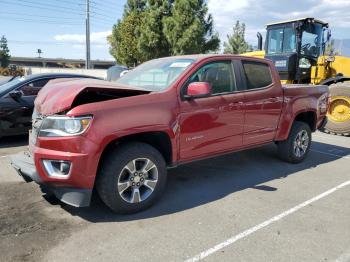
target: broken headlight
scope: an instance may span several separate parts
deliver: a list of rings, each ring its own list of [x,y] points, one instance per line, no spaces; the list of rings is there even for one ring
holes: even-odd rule
[[[79,135],[85,132],[88,128],[92,119],[92,116],[75,117],[59,116],[50,116],[45,118],[44,118],[40,128],[39,135],[41,137],[55,137],[70,136],[74,136]]]

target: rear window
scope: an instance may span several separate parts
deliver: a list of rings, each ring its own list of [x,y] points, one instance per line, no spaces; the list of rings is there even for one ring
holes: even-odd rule
[[[253,89],[262,88],[268,86],[273,83],[272,82],[272,78],[269,66],[267,64],[258,62],[248,61],[242,61],[243,67],[247,82],[247,88],[249,89]]]

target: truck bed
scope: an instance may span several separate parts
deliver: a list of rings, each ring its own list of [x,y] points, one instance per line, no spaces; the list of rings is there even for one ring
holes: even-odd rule
[[[282,87],[286,95],[300,95],[304,94],[307,95],[321,95],[326,92],[328,93],[329,91],[328,86],[324,85],[319,85],[299,84],[283,84]]]

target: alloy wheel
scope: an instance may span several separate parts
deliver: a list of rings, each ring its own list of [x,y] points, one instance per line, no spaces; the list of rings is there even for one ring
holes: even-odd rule
[[[308,148],[309,144],[309,136],[306,130],[301,130],[296,136],[296,137],[294,141],[294,145],[293,147],[295,156],[300,157],[304,156]]]
[[[124,167],[120,173],[118,180],[118,191],[119,195],[123,198],[123,200],[129,203],[139,203],[145,200],[151,196],[157,184],[158,180],[158,168],[150,159],[146,158],[138,158],[131,161]]]

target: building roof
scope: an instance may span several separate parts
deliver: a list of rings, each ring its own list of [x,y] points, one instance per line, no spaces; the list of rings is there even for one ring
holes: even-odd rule
[[[70,63],[74,64],[77,63],[81,64],[85,64],[85,60],[83,59],[76,59],[56,58],[49,58],[29,57],[16,57],[12,56],[10,59],[11,62],[40,62],[63,63]],[[91,60],[92,63],[96,65],[115,65],[115,61],[107,60]]]

